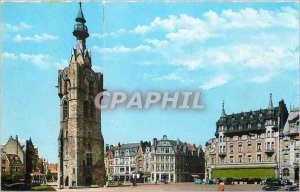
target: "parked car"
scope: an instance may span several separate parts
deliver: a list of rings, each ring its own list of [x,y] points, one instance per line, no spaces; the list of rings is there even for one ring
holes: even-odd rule
[[[233,178],[224,178],[224,181],[225,185],[232,185],[233,183]]]
[[[267,179],[263,187],[262,188],[263,191],[285,191],[284,185],[280,180],[270,179],[269,180]]]

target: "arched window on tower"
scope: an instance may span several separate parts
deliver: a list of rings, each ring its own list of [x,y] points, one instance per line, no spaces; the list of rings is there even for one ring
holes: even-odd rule
[[[93,82],[90,82],[89,85],[89,93],[90,95],[94,95],[94,86]]]
[[[83,103],[83,113],[84,117],[89,117],[89,104],[87,100],[86,99]]]
[[[95,116],[95,109],[94,104],[92,101],[90,104],[90,118],[94,118]]]
[[[64,100],[63,103],[63,119],[67,118],[68,116],[68,104],[67,100]]]

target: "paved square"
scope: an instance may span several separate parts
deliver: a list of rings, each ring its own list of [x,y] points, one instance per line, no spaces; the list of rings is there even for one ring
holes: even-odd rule
[[[131,186],[119,187],[99,188],[95,188],[67,189],[57,190],[60,191],[123,191],[121,192],[128,191],[218,191],[218,185],[197,185],[193,183],[176,183],[174,184],[157,184],[159,185],[151,184],[139,184],[139,185],[135,187]],[[225,187],[225,191],[261,191],[261,185],[251,184],[245,184],[243,185],[226,185]]]

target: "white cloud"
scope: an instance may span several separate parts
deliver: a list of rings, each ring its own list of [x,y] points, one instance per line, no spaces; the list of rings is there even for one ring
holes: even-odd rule
[[[211,89],[216,87],[221,86],[225,84],[229,81],[230,77],[230,75],[226,74],[222,74],[217,76],[216,76],[211,79],[200,86],[200,88],[204,89],[205,90]]]
[[[58,39],[58,37],[44,33],[45,34],[30,36],[22,36],[19,34],[16,35],[13,39],[13,40],[17,42],[28,41],[39,42],[37,43],[44,41],[50,41]]]
[[[228,9],[218,12],[211,10],[204,13],[198,17],[193,17],[186,14],[176,15],[171,15],[166,18],[157,17],[147,24],[143,25],[139,25],[128,31],[131,35],[142,35],[136,40],[141,40],[139,45],[135,47],[128,47],[121,45],[109,48],[98,48],[98,51],[109,53],[132,53],[144,51],[148,54],[143,57],[135,57],[137,63],[155,63],[173,65],[177,67],[183,67],[188,70],[193,70],[224,71],[225,68],[228,73],[213,78],[199,87],[205,89],[210,89],[214,87],[222,85],[233,79],[241,79],[249,82],[262,83],[270,81],[274,78],[282,73],[299,69],[299,15],[298,10],[290,7],[283,7],[279,9],[273,10],[248,8],[237,10]],[[165,76],[159,77],[155,80],[181,80],[176,74],[170,74]],[[273,75],[266,75],[271,71]],[[265,74],[260,77],[256,74]]]
[[[137,52],[146,52],[152,49],[150,48],[152,47],[145,45],[139,45],[135,47],[132,48],[123,46],[124,45],[117,45],[119,46],[109,47],[111,48],[105,47],[106,48],[101,48],[97,46],[94,46],[93,48],[94,50],[99,52],[102,53],[120,53]]]
[[[152,39],[147,39],[144,41],[155,46],[156,47],[164,47],[168,45],[168,41],[164,40]]]
[[[155,80],[160,81],[165,81],[163,80],[172,81],[178,81],[183,82],[185,81],[184,78],[181,77],[174,73],[170,73],[170,74],[155,78]]]
[[[48,69],[50,66],[52,62],[52,58],[48,55],[42,54],[32,55],[34,54],[28,54],[20,53],[19,55],[20,59],[21,59],[25,61],[33,64],[40,69]]]
[[[267,72],[266,74],[258,76],[252,77],[254,78],[249,78],[248,81],[250,82],[259,83],[263,83],[268,82],[276,75],[274,74],[269,72],[269,73]]]
[[[8,31],[17,32],[22,30],[26,30],[31,28],[32,26],[23,22],[19,23],[18,25],[14,25],[7,23],[4,24],[4,30],[7,29]]]
[[[19,57],[13,53],[4,52],[3,54],[2,52],[2,58],[4,59],[11,60],[15,60]]]

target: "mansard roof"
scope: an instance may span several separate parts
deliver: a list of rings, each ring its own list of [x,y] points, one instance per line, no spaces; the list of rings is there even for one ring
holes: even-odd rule
[[[219,126],[224,126],[224,129],[225,133],[229,133],[242,132],[246,131],[247,132],[257,130],[255,131],[264,130],[265,128],[265,121],[267,120],[274,119],[276,120],[279,114],[279,107],[272,107],[274,108],[262,109],[261,109],[254,111],[243,112],[235,114],[225,115],[224,117],[220,117],[216,124],[216,135],[219,131]],[[248,124],[251,124],[251,128],[248,127]]]

